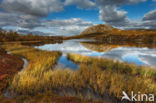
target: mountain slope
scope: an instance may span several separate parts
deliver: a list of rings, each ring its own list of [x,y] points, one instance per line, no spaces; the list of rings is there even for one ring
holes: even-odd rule
[[[105,24],[100,24],[98,25],[92,26],[86,29],[81,33],[77,35],[69,37],[64,37],[63,39],[92,39],[99,41],[103,41],[116,42],[124,41],[131,42],[141,42],[152,43],[156,43],[156,30],[123,30],[115,28],[112,27],[112,26]]]
[[[107,24],[97,24],[99,25],[92,26],[84,30],[80,35],[93,34],[103,34],[114,30],[118,30],[115,28],[114,28],[111,26]]]

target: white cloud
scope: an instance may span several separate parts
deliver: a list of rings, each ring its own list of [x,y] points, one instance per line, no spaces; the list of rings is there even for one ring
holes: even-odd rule
[[[153,10],[144,15],[143,20],[156,20],[156,9],[154,10]]]
[[[71,19],[57,20],[59,19],[53,20],[46,20],[42,23],[46,26],[54,27],[59,26],[69,26],[73,25],[84,26],[91,26],[92,24],[92,22],[81,20],[83,19],[77,18],[71,18]]]
[[[144,15],[143,19],[142,20],[142,24],[144,27],[148,27],[150,29],[156,29],[156,9],[154,10],[153,10]]]
[[[48,13],[60,11],[64,9],[64,6],[72,5],[76,5],[78,8],[82,8],[89,9],[98,6],[99,10],[99,18],[105,22],[106,23],[117,27],[132,28],[149,28],[156,29],[156,10],[153,10],[148,13],[144,15],[143,19],[139,21],[130,21],[130,19],[126,16],[128,12],[124,11],[125,10],[120,9],[121,6],[127,4],[136,4],[140,2],[144,2],[147,0],[93,0],[64,0],[64,4],[62,0],[2,0],[0,6],[1,9],[3,9],[3,12],[0,12],[0,27],[9,26],[15,26],[23,28],[21,31],[26,32],[28,32],[28,30],[32,31],[33,29],[41,27],[41,29],[43,29],[49,31],[58,35],[67,35],[72,34],[70,35],[78,34],[83,30],[88,27],[93,25],[93,23],[89,21],[85,21],[79,18],[74,18],[61,20],[57,19],[53,20],[47,20],[41,21],[41,18],[45,17],[49,14]],[[37,30],[41,31],[40,29]]]
[[[61,0],[38,0],[3,0],[0,5],[0,9],[1,7],[4,11],[5,12],[0,12],[0,27],[5,27],[12,26],[10,27],[16,26],[18,30],[15,30],[22,33],[30,33],[30,32],[42,34],[42,31],[47,31],[46,33],[52,32],[51,33],[51,34],[55,33],[55,35],[71,35],[80,33],[83,29],[89,26],[93,25],[92,22],[81,20],[83,19],[77,18],[68,19],[60,20],[59,19],[53,20],[39,20],[42,18],[47,16],[49,12],[55,12],[63,10],[64,5],[61,1]],[[90,1],[86,0],[85,2],[86,4],[89,3],[88,6],[89,7],[94,5],[94,3]],[[37,30],[37,28],[41,28]],[[86,6],[85,4],[84,6]]]
[[[70,18],[72,19],[57,20],[47,20],[42,22],[44,23],[42,23],[45,27],[49,27],[49,29],[52,29],[52,32],[57,35],[64,35],[69,36],[78,34],[84,30],[86,28],[93,25],[93,23],[89,21],[85,21],[79,18]]]
[[[41,26],[39,19],[39,18],[33,16],[27,15],[20,15],[13,13],[2,13],[1,11],[0,16],[0,27],[7,26],[17,26],[27,28],[33,28],[37,26]]]
[[[99,18],[105,22],[111,25],[120,27],[122,26],[131,25],[129,18],[126,16],[127,12],[123,10],[120,10],[119,7],[126,4],[136,4],[140,2],[144,2],[147,0],[96,0],[97,5],[98,5],[100,10],[99,11]]]
[[[65,0],[65,5],[77,5],[79,9],[80,8],[86,8],[87,9],[95,7],[95,3],[90,0]]]
[[[3,0],[1,3],[0,7],[7,11],[12,12],[22,13],[24,14],[36,16],[43,17],[43,16],[47,16],[49,12],[55,12],[63,10],[63,2],[62,4],[61,0]]]
[[[68,36],[77,35],[75,34],[80,34],[83,30],[87,28],[89,26],[84,26],[84,27],[76,25],[72,26],[62,27],[59,28],[57,33],[55,34],[60,34],[61,35],[62,34]]]
[[[97,4],[99,4],[101,6],[111,5],[114,6],[120,6],[126,4],[136,4],[140,2],[144,2],[148,0],[96,0]]]
[[[100,16],[99,17],[100,19],[105,21],[107,23],[114,26],[124,26],[128,24],[129,24],[129,20],[128,17],[126,17],[127,12],[122,10],[118,10],[116,7],[110,6],[107,6],[100,8],[100,12],[99,10]]]

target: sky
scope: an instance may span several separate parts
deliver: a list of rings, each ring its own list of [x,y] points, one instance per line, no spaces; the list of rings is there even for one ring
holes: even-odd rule
[[[93,25],[102,24],[108,24],[113,26],[114,27],[122,29],[156,29],[156,0],[0,0],[0,28],[7,30],[11,30],[24,34],[30,33],[44,35],[48,35],[69,36],[78,34],[81,32],[85,29]]]

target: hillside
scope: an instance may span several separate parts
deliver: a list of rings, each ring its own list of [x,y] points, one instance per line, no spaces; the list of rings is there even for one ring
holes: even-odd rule
[[[86,29],[81,33],[75,36],[70,37],[66,37],[63,39],[92,39],[102,42],[116,43],[125,41],[131,43],[133,42],[137,43],[135,42],[151,43],[156,43],[156,30],[124,30],[118,29],[106,24],[101,24],[93,26],[92,26]]]
[[[78,39],[85,38],[96,37],[101,36],[99,37],[106,35],[106,34],[110,34],[112,31],[119,32],[122,30],[113,27],[107,24],[97,24],[99,25],[95,25],[90,27],[86,29],[82,32],[79,34],[75,36],[68,37],[64,37],[64,39]]]
[[[106,33],[112,31],[117,30],[119,29],[114,28],[111,26],[107,24],[97,24],[99,25],[92,26],[84,30],[80,35],[93,34],[101,34]]]

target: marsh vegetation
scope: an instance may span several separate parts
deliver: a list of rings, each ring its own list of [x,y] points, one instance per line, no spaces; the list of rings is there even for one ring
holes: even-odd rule
[[[7,54],[7,50],[6,52],[3,48],[0,47],[0,94],[4,92],[8,86],[8,84],[11,79],[11,77],[12,77],[22,68],[23,64],[23,62],[21,58],[13,55]]]
[[[37,47],[22,45],[21,41],[17,43],[4,43],[2,47],[7,51],[12,53],[12,55],[27,59],[29,62],[29,64],[24,71],[18,73],[11,79],[8,87],[9,93],[11,97],[11,101],[17,102],[21,101],[22,102],[36,102],[38,101],[43,102],[62,103],[62,101],[66,103],[70,102],[79,103],[89,103],[99,101],[108,103],[112,102],[112,103],[120,101],[122,97],[122,92],[123,90],[130,95],[131,91],[145,93],[149,94],[151,93],[156,95],[156,81],[155,83],[156,77],[156,71],[154,67],[145,66],[133,64],[127,62],[123,62],[118,60],[114,60],[103,58],[100,54],[100,57],[89,55],[88,56],[82,55],[84,53],[98,54],[98,52],[108,52],[113,49],[118,48],[119,45],[106,45],[87,42],[83,42],[79,43],[78,47],[74,47],[70,46],[76,43],[68,42],[66,43],[68,47],[65,45],[59,46],[62,44],[51,44],[43,46],[35,46]],[[74,68],[66,68],[56,67],[61,56],[65,57],[69,60],[76,64],[79,68],[75,70]],[[2,95],[0,100],[7,101]],[[48,52],[47,48],[50,49]],[[45,47],[47,49],[42,49]]]
[[[39,97],[36,95],[47,93],[52,93],[49,95],[57,95],[67,97],[75,96],[74,97],[80,98],[80,100],[86,100],[90,99],[103,101],[105,100],[113,102],[120,100],[122,96],[121,94],[124,89],[129,95],[132,91],[136,92],[140,91],[142,93],[151,93],[156,94],[156,81],[155,83],[156,75],[156,71],[153,69],[149,69],[149,67],[141,66],[137,66],[133,64],[126,63],[126,62],[122,63],[118,61],[115,62],[112,60],[101,58],[85,56],[79,55],[81,54],[69,53],[67,54],[67,58],[72,61],[80,65],[79,69],[74,71],[69,68],[66,69],[58,68],[54,70],[52,68],[56,65],[58,60],[61,55],[61,52],[53,51],[47,51],[36,49],[32,47],[25,46],[17,44],[12,44],[2,46],[8,51],[9,51],[15,55],[20,56],[25,58],[29,61],[29,65],[27,66],[26,70],[21,73],[16,75],[10,83],[9,89],[11,96],[27,96],[30,100],[29,96],[33,96],[35,98]]]
[[[17,44],[9,44],[11,45],[6,44],[8,45],[3,45],[3,48],[15,55],[18,56],[26,58],[29,62],[29,64],[25,70],[24,72],[18,73],[10,83],[9,90],[11,96],[16,97],[11,101],[19,101],[23,98],[24,98],[23,101],[36,101],[38,100],[38,96],[42,96],[41,102],[42,101],[44,101],[44,97],[49,100],[51,100],[51,98],[49,97],[48,96],[56,97],[53,101],[56,102],[56,101],[61,103],[61,101],[65,100],[65,102],[69,101],[73,101],[77,103],[79,103],[83,101],[86,103],[89,103],[89,101],[87,101],[80,99],[68,96],[69,95],[63,97],[59,97],[56,95],[57,93],[52,90],[55,89],[64,89],[59,86],[64,85],[68,85],[70,84],[65,84],[65,81],[63,81],[67,78],[64,76],[68,76],[68,72],[74,72],[71,70],[72,71],[65,70],[65,73],[64,71],[60,69],[55,70],[51,69],[56,65],[57,61],[61,55],[61,52],[50,52],[36,49],[32,47],[24,46]],[[6,101],[8,101],[2,97],[4,96],[1,96],[1,100]],[[30,96],[33,96],[33,99],[30,99]],[[48,95],[46,98],[47,93]],[[75,78],[70,78],[73,79]]]

